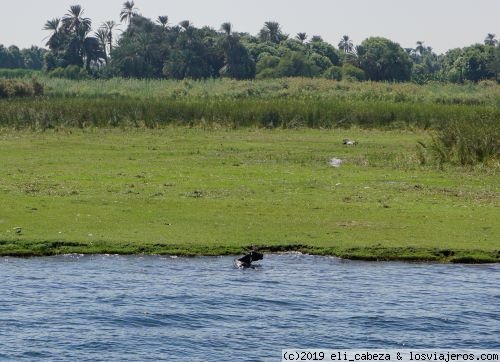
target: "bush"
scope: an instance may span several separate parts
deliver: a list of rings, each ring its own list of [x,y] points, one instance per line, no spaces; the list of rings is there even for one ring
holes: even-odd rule
[[[8,79],[0,79],[0,99],[3,98],[26,97],[43,95],[44,91],[43,85],[34,79],[29,83],[25,81],[16,80]]]
[[[333,66],[333,65],[329,58],[325,56],[315,53],[314,53],[310,56],[310,60],[322,71],[326,71],[328,69]]]
[[[361,81],[365,80],[365,74],[363,70],[351,64],[344,64],[342,68],[342,75],[343,79],[347,80],[356,81]]]
[[[445,163],[449,163],[463,166],[479,164],[497,163],[500,158],[500,123],[493,119],[487,119],[483,120],[475,120],[474,122],[466,120],[454,121],[441,125],[429,146],[420,142],[421,150],[421,159],[425,161],[424,153],[422,149],[430,151],[431,157],[441,165]]]
[[[338,81],[342,80],[342,67],[336,66],[332,66],[326,70],[323,75],[324,75],[325,78]]]
[[[259,60],[256,65],[256,70],[258,78],[272,78],[279,77],[275,69],[280,62],[280,58],[276,56],[270,55],[266,55]]]
[[[58,67],[48,73],[49,77],[58,78],[64,78],[74,80],[84,80],[89,78],[89,76],[86,70],[82,68],[75,65],[71,65],[65,68]]]
[[[36,96],[42,96],[44,93],[44,89],[45,91],[44,85],[37,80],[36,78],[32,78],[31,83],[31,84],[33,91],[33,95]]]
[[[299,52],[289,52],[280,59],[279,63],[276,68],[278,73],[281,77],[313,77],[320,74],[321,69],[310,59],[303,54]]]

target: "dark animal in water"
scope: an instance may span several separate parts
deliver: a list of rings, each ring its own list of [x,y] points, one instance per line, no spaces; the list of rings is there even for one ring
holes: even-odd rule
[[[234,263],[237,268],[251,268],[252,266],[252,262],[262,260],[264,256],[264,255],[260,253],[255,251],[251,251],[251,252],[242,257],[238,259],[235,259]]]

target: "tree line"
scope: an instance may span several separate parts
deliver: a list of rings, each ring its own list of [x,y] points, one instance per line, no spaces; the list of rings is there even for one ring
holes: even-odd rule
[[[42,70],[44,66],[44,60],[47,53],[46,49],[33,46],[27,49],[21,49],[14,45],[7,48],[4,45],[0,44],[0,68],[13,69],[25,69]]]
[[[499,81],[500,65],[500,45],[494,34],[488,34],[483,43],[450,50],[443,55],[439,55],[421,41],[417,42],[415,48],[403,48],[397,43],[383,37],[369,37],[356,46],[347,34],[342,37],[336,47],[316,35],[310,37],[305,33],[298,33],[295,37],[285,33],[278,22],[267,21],[257,35],[234,31],[231,23],[223,23],[219,30],[206,26],[197,29],[188,19],[174,25],[170,24],[168,16],[164,15],[152,20],[141,15],[133,1],[125,1],[120,13],[120,25],[111,20],[104,23],[93,32],[91,19],[85,17],[85,10],[79,5],[72,6],[63,17],[49,20],[45,23],[44,30],[48,31],[47,50],[34,47],[22,51],[15,47],[4,48],[0,45],[0,67],[46,69],[51,75],[73,77],[129,77],[142,78],[197,79],[227,77],[237,79],[292,77],[324,77],[337,80],[410,81],[425,83],[432,80],[458,82],[492,79]],[[118,35],[117,31],[121,26],[125,29]]]

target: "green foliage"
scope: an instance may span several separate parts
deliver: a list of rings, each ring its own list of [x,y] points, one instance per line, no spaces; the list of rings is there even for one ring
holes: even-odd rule
[[[75,65],[71,65],[64,68],[56,68],[48,72],[49,77],[56,78],[64,78],[74,80],[84,80],[89,78],[89,73],[83,68]]]
[[[342,67],[336,66],[332,66],[326,70],[323,74],[324,77],[328,79],[339,81],[342,80],[343,73],[342,71]]]
[[[224,46],[223,46],[225,58],[225,63],[219,72],[221,76],[237,79],[251,79],[255,78],[256,72],[256,65],[254,61],[250,56],[248,50],[242,45],[237,37],[230,34],[225,40]]]
[[[347,63],[342,66],[342,77],[344,80],[355,81],[362,81],[366,79],[365,76],[365,72],[361,69],[351,64]]]
[[[24,49],[20,50],[17,46],[11,46],[7,48],[0,44],[0,69],[24,69],[41,70],[43,66],[44,57],[47,50],[34,46],[28,49]]]
[[[416,64],[413,68],[411,80],[416,83],[419,84],[425,84],[430,80],[429,78],[429,74],[424,64]]]
[[[278,73],[277,73],[276,69],[280,61],[279,57],[271,55],[265,55],[257,62],[256,66],[257,78],[262,79],[271,78],[275,78],[279,77]]]
[[[500,116],[500,87],[496,85],[477,85],[457,86],[433,84],[422,86],[411,84],[390,84],[366,82],[335,82],[320,78],[314,79],[301,78],[254,81],[215,80],[199,81],[180,81],[126,80],[122,79],[74,81],[54,78],[46,80],[48,96],[35,102],[24,100],[12,100],[0,103],[0,126],[13,126],[21,128],[64,126],[83,127],[87,126],[112,127],[129,124],[145,124],[149,127],[172,123],[195,123],[203,120],[208,124],[217,123],[229,126],[258,126],[293,127],[298,124],[303,126],[329,128],[357,125],[365,127],[404,127],[431,128],[455,120],[498,120]]]
[[[274,21],[267,21],[262,28],[259,33],[259,39],[264,42],[269,42],[278,44],[287,39],[289,37],[282,32],[281,27],[279,23]]]
[[[477,82],[484,79],[496,79],[499,70],[497,57],[499,57],[498,52],[494,46],[488,46],[477,44],[472,46],[461,49],[454,49],[449,51],[444,55],[442,60],[443,66],[443,70],[449,81],[456,82],[472,81]]]
[[[278,48],[278,52],[281,57],[285,54],[290,51],[307,52],[307,46],[303,44],[303,43],[296,39],[288,39],[280,43]]]
[[[334,65],[340,65],[340,57],[338,51],[331,45],[323,41],[311,41],[308,45],[310,49],[311,52],[316,53],[325,57],[329,59],[333,66]]]
[[[177,39],[175,47],[171,51],[170,55],[163,67],[163,73],[167,78],[180,79],[188,78],[195,79],[201,79],[219,76],[219,71],[224,65],[224,54],[221,49],[216,47],[217,40],[213,38],[211,42],[204,42],[202,34],[198,31],[194,30],[188,30],[180,34]]]
[[[418,41],[416,49],[407,49],[414,64],[411,81],[420,84],[425,84],[431,81],[436,81],[441,80],[440,72],[442,68],[441,60],[439,56],[433,52],[431,47],[425,47],[421,41]]]
[[[11,79],[32,78],[36,76],[40,76],[42,74],[40,71],[28,69],[1,69],[0,67],[0,78],[9,79]]]
[[[110,65],[112,68],[116,68],[121,75],[125,77],[146,78],[159,77],[163,77],[163,69],[165,60],[170,55],[169,43],[171,39],[165,36],[163,27],[154,23],[149,19],[137,15],[130,18],[130,23],[127,29],[122,35],[111,55],[112,59]]]
[[[248,50],[253,59],[258,62],[263,58],[270,55],[275,56],[279,56],[279,52],[276,44],[270,42],[258,43],[249,43],[243,41],[242,43]]]
[[[490,64],[488,66],[488,70],[491,74],[495,74],[493,79],[500,83],[500,44],[494,48],[493,53]]]
[[[313,59],[307,57],[304,53],[294,51],[290,51],[281,58],[269,55],[262,58],[257,64],[257,78],[261,79],[285,77],[312,77],[320,75],[321,71],[320,67],[316,65]]]
[[[476,82],[485,79],[491,78],[495,75],[490,72],[489,65],[492,61],[494,55],[493,52],[494,47],[479,45],[465,48],[462,55],[463,59],[456,64],[462,67],[463,77],[466,80],[470,80]]]
[[[357,67],[351,64],[346,63],[341,67],[333,66],[327,69],[323,74],[324,77],[328,79],[338,80],[355,81],[361,81],[365,80],[365,72]]]
[[[365,71],[368,79],[376,81],[406,81],[410,79],[412,67],[412,63],[410,57],[400,45],[382,37],[373,37],[364,40],[357,50],[361,68]]]
[[[308,58],[320,69],[318,70],[323,72],[333,66],[333,65],[329,58],[325,56],[321,55],[317,53],[314,53]]]
[[[453,121],[440,125],[436,135],[429,145],[422,143],[420,144],[423,149],[429,149],[432,158],[441,165],[445,163],[449,163],[463,166],[481,163],[486,164],[494,164],[498,165],[500,162],[500,123],[494,119],[485,118],[473,121],[461,120]]]
[[[321,68],[316,65],[313,60],[306,57],[303,53],[299,52],[289,52],[280,59],[276,69],[278,76],[283,77],[312,77],[316,76],[320,74]]]
[[[168,15],[158,16],[155,21],[139,15],[133,1],[126,1],[119,16],[128,27],[114,43],[113,38],[116,25],[113,21],[106,22],[91,35],[91,19],[84,17],[84,11],[79,5],[71,6],[65,17],[48,20],[43,28],[51,33],[47,42],[50,51],[47,55],[37,48],[21,51],[13,46],[7,50],[0,46],[0,68],[4,62],[11,67],[29,67],[40,69],[41,63],[40,59],[45,58],[45,67],[48,71],[73,65],[86,68],[88,73],[105,79],[114,76],[138,78],[201,79],[222,77],[235,79],[272,78],[291,76],[315,77],[321,75],[333,79],[340,79],[337,67],[343,67],[342,77],[347,80],[396,81],[411,81],[418,84],[447,80],[460,83],[468,80],[476,82],[486,79],[500,80],[500,58],[498,42],[494,34],[488,34],[484,44],[449,51],[445,56],[439,56],[420,40],[415,48],[403,49],[396,43],[382,37],[370,37],[357,47],[346,34],[341,38],[337,49],[318,35],[311,36],[309,43],[307,34],[299,32],[294,39],[284,33],[280,24],[274,21],[265,22],[259,33],[255,36],[245,33],[234,33],[230,23],[224,23],[219,32],[207,26],[196,28],[188,19],[170,27]]]
[[[57,67],[65,67],[69,65],[75,65],[90,70],[91,66],[98,67],[102,61],[107,59],[106,54],[106,49],[100,44],[98,39],[90,35],[92,21],[88,18],[84,17],[84,11],[80,5],[72,5],[63,19],[57,18],[53,19],[46,22],[44,29],[51,32],[46,45],[50,48],[51,53],[50,57],[46,57],[46,68],[50,71]]]

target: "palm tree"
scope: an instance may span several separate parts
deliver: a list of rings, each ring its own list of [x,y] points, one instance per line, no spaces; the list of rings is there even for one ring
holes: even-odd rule
[[[314,35],[311,37],[311,41],[309,41],[313,43],[316,42],[324,42],[323,38],[319,35]]]
[[[495,39],[496,34],[488,33],[484,41],[485,46],[486,45],[494,46],[499,43],[497,39]]]
[[[226,22],[221,25],[221,31],[222,31],[228,36],[230,36],[232,32],[232,24],[230,22]]]
[[[352,66],[360,67],[360,60],[358,54],[361,49],[361,46],[353,46],[353,47],[350,52],[346,53],[345,54],[344,63],[354,65]]]
[[[130,23],[130,21],[133,17],[137,15],[137,10],[138,10],[135,6],[135,5],[134,1],[126,1],[123,5],[123,7],[120,13],[120,21],[122,22],[126,22]]]
[[[91,26],[91,19],[83,17],[84,12],[83,8],[79,5],[74,5],[70,7],[70,8],[68,13],[63,17],[62,21],[64,26],[68,28],[70,31],[77,32],[81,28],[88,30],[90,30]]]
[[[90,71],[91,62],[98,63],[102,63],[102,59],[106,59],[105,51],[101,47],[97,38],[93,37],[86,37],[83,42],[82,50],[84,63],[85,63],[85,68]]]
[[[190,30],[188,29],[192,28],[192,23],[188,20],[183,20],[185,21],[181,21],[179,24],[185,31]]]
[[[157,21],[163,28],[167,28],[168,22],[168,16],[158,16]]]
[[[59,37],[59,32],[61,23],[61,19],[59,18],[54,18],[52,19],[47,21],[44,26],[43,30],[51,31],[52,32],[49,36],[49,39],[46,44],[51,49],[55,48]]]
[[[117,29],[117,24],[113,21],[106,21],[103,25],[102,27],[106,29],[107,33],[107,40],[109,47],[109,54],[110,56],[113,48],[113,32],[116,27]]]
[[[95,36],[98,41],[100,46],[102,49],[104,53],[106,64],[108,63],[108,56],[106,50],[108,43],[108,35],[109,37],[108,31],[105,27],[101,27],[95,32]]]
[[[264,23],[264,27],[260,30],[259,37],[264,41],[268,41],[276,43],[280,43],[284,36],[281,30],[281,28],[278,22],[272,21],[268,21]]]
[[[54,18],[52,19],[47,21],[44,26],[43,30],[48,30],[53,32],[53,34],[52,35],[58,32],[61,21],[61,19],[59,18]]]
[[[346,53],[350,53],[353,51],[354,47],[353,43],[349,36],[348,35],[344,35],[340,41],[338,45],[339,49],[344,51]]]
[[[307,34],[303,32],[299,33],[297,33],[296,38],[298,40],[302,43],[304,43],[305,42],[307,38]]]
[[[238,41],[238,38],[233,35],[232,32],[232,24],[228,22],[224,22],[221,26],[220,30],[224,33],[225,36],[220,43],[222,48],[226,54],[227,53],[230,52],[235,46]]]
[[[425,43],[422,41],[417,41],[416,44],[415,52],[416,52],[421,56],[425,53],[426,49],[423,44]]]

